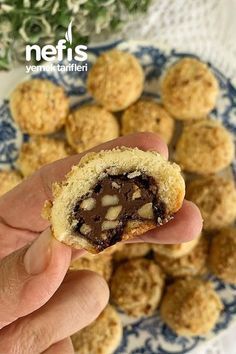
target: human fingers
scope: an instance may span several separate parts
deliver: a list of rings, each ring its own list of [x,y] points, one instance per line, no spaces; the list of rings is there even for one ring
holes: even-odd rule
[[[0,343],[5,349],[7,353],[17,353],[16,348],[21,348],[21,353],[41,353],[60,341],[86,326],[96,319],[108,302],[109,294],[109,289],[104,279],[97,274],[89,271],[78,271],[71,274],[54,295],[43,307],[25,317],[6,327],[0,333]]]
[[[186,242],[190,241],[195,238],[198,237],[201,232],[203,223],[200,211],[195,204],[189,201],[185,200],[181,208],[175,215],[174,219],[170,221],[164,225],[149,231],[145,234],[141,235],[130,242],[142,242],[155,243],[170,244]]]
[[[1,219],[9,226],[17,228],[30,230],[35,232],[39,232],[43,230],[48,226],[48,222],[41,217],[41,210],[46,199],[50,199],[52,197],[51,188],[53,182],[63,180],[66,173],[68,173],[72,166],[78,163],[81,158],[86,153],[83,153],[60,160],[46,166],[41,169],[36,173],[0,199],[0,221]],[[167,146],[157,134],[149,133],[140,133],[119,138],[98,146],[89,151],[98,151],[113,148],[119,146],[137,147],[143,150],[155,150],[167,158],[168,156],[168,151]]]
[[[44,354],[74,354],[74,351],[71,339],[70,338],[66,338],[61,341],[55,344],[54,344],[49,348],[42,353]]]
[[[51,236],[50,230],[46,230],[29,246],[22,248],[6,257],[1,260],[0,265],[0,328],[5,326],[21,317],[26,315],[39,308],[47,302],[55,292],[61,283],[68,269],[71,259],[71,248],[59,242]]]

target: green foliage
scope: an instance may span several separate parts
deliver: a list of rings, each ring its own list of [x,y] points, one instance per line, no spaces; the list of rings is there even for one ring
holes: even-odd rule
[[[116,30],[119,26],[123,24],[125,18],[129,15],[146,11],[151,0],[0,0],[0,70],[8,69],[13,66],[14,62],[24,62],[24,57],[25,45],[37,43],[41,45],[48,44],[55,44],[60,39],[64,37],[69,22],[73,19],[73,43],[87,43],[91,35],[100,33],[105,30]]]

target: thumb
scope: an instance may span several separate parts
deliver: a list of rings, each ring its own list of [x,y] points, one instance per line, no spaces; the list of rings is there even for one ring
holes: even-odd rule
[[[1,315],[0,322],[0,328],[4,327],[18,318],[26,315],[36,310],[48,301],[55,292],[61,283],[68,269],[71,258],[71,249],[67,246],[59,242],[52,237],[49,229],[47,229],[29,246],[20,249],[1,260],[0,265],[0,311]]]

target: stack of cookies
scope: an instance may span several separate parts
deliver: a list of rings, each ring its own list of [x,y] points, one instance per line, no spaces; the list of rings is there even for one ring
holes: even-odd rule
[[[143,69],[136,58],[131,54],[115,50],[104,52],[97,60],[88,75],[87,88],[94,100],[93,104],[86,104],[70,112],[68,98],[62,88],[49,81],[36,79],[24,82],[17,86],[11,96],[10,105],[12,115],[22,131],[30,135],[30,139],[22,145],[17,165],[20,171],[1,172],[3,181],[0,191],[1,195],[45,164],[74,153],[80,153],[106,141],[125,135],[137,132],[154,132],[159,134],[170,147],[172,159],[182,167],[187,186],[187,198],[198,205],[204,221],[203,233],[190,242],[172,245],[118,244],[97,255],[86,254],[72,263],[70,271],[81,269],[90,269],[102,275],[110,285],[111,295],[111,303],[94,323],[71,338],[78,353],[112,353],[119,344],[122,336],[122,325],[116,309],[132,317],[137,317],[154,315],[160,306],[160,316],[170,328],[179,335],[190,336],[205,335],[215,326],[223,306],[210,281],[206,281],[206,275],[210,272],[222,280],[231,284],[236,284],[236,230],[233,225],[236,217],[236,191],[233,177],[225,177],[225,173],[234,159],[234,145],[232,136],[220,122],[210,119],[209,115],[216,105],[219,91],[217,79],[207,65],[194,58],[184,58],[173,64],[162,76],[160,82],[160,100],[149,99],[142,96],[145,80]],[[64,129],[64,138],[59,138],[55,133]]]

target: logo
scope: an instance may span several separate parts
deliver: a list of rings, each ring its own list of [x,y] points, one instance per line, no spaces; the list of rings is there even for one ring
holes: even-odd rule
[[[37,44],[31,45],[26,45],[25,56],[26,62],[31,62],[33,57],[37,62],[44,61],[50,63],[55,62],[59,62],[66,58],[69,64],[65,65],[56,64],[41,66],[43,65],[26,65],[26,72],[28,73],[31,71],[56,71],[54,70],[63,71],[87,71],[87,63],[85,63],[87,59],[87,45],[78,45],[72,48],[72,20],[68,26],[67,30],[65,34],[65,39],[60,39],[55,46],[50,44],[45,45],[41,47]],[[78,64],[74,63],[75,60]],[[69,62],[73,61],[73,63]]]

